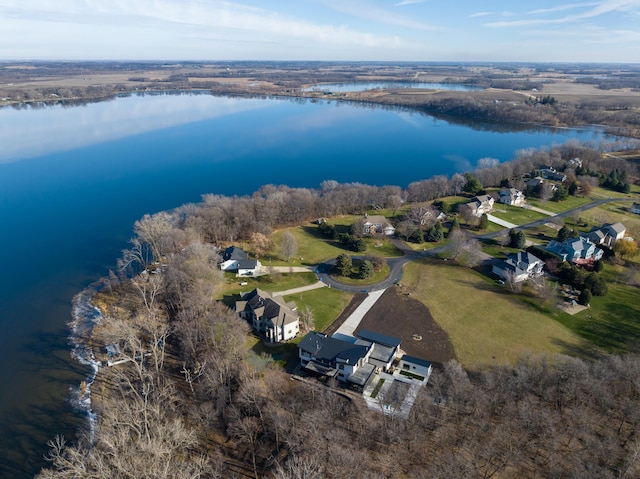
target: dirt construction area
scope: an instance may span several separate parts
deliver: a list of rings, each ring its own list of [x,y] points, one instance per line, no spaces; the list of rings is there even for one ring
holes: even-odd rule
[[[388,289],[366,314],[356,330],[356,333],[364,329],[394,337],[402,340],[401,348],[407,354],[431,361],[435,366],[439,366],[451,359],[455,359],[455,353],[447,334],[435,321],[427,308],[421,303],[401,293],[396,287]]]

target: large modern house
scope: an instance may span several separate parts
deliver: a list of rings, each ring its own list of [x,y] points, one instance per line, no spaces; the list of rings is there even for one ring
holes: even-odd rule
[[[222,256],[222,261],[220,264],[221,271],[234,272],[241,276],[253,276],[257,274],[261,265],[257,259],[249,259],[248,254],[240,248],[235,246],[231,246],[223,251]]]
[[[540,276],[543,274],[544,261],[527,252],[521,251],[521,252],[510,254],[505,261],[498,263],[493,266],[492,272],[504,280],[508,279],[516,283]]]
[[[369,331],[363,330],[354,338],[346,337],[330,337],[325,334],[317,332],[309,332],[298,345],[299,356],[302,368],[308,371],[325,376],[337,378],[340,382],[349,383],[359,388],[363,387],[377,368],[381,370],[388,371],[399,353],[401,340]]]
[[[296,306],[294,302],[286,303],[281,296],[275,296],[258,288],[248,293],[241,294],[241,300],[236,302],[235,309],[239,316],[249,322],[255,331],[259,333],[269,342],[274,343],[293,339],[299,332],[299,317],[296,311]]]
[[[557,255],[564,261],[572,262],[579,265],[591,263],[602,258],[604,252],[599,248],[588,238],[582,236],[578,238],[570,238],[563,242],[552,240],[546,248],[548,251]]]

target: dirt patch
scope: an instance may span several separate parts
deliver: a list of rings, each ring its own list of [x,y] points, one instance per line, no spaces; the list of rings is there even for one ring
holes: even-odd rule
[[[440,366],[449,360],[456,358],[454,350],[447,334],[434,320],[428,308],[421,303],[402,293],[396,287],[388,289],[367,313],[358,327],[356,333],[364,329],[394,337],[402,340],[401,348],[407,354],[432,361],[435,366]]]

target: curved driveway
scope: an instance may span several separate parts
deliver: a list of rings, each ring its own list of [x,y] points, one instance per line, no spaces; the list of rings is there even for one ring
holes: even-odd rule
[[[335,264],[335,259],[319,264],[316,270],[319,280],[334,288],[354,293],[376,291],[388,288],[396,284],[401,280],[404,265],[411,261],[426,257],[434,256],[447,250],[447,245],[420,252],[412,250],[400,239],[395,238],[391,240],[398,249],[405,254],[401,257],[388,258],[386,261],[390,268],[390,273],[384,280],[372,285],[363,286],[345,284],[335,280],[329,273]],[[614,202],[636,201],[638,198],[604,198],[557,214],[553,216],[517,226],[518,229],[524,230],[537,227],[549,222],[553,218],[566,218],[579,211],[583,211]],[[490,239],[498,237],[503,234],[505,230],[498,231],[474,236],[478,239]],[[356,259],[362,259],[364,256],[352,256]]]

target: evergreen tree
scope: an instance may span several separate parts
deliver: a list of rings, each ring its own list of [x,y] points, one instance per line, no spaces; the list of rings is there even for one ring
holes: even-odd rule
[[[359,269],[359,275],[360,279],[366,279],[373,276],[374,272],[373,264],[369,260],[365,260],[361,262]]]
[[[444,232],[442,227],[440,223],[436,223],[435,225],[430,228],[427,232],[425,239],[429,242],[437,242],[441,241],[444,237]]]
[[[346,254],[340,254],[337,258],[335,268],[339,275],[347,277],[350,276],[352,267],[352,260],[350,256]]]
[[[465,177],[467,182],[463,188],[463,192],[464,191],[474,196],[482,191],[483,187],[479,180],[475,177],[469,173],[465,173]]]
[[[514,248],[523,249],[526,244],[526,235],[522,230],[511,229],[509,233],[510,241],[510,247]]]

